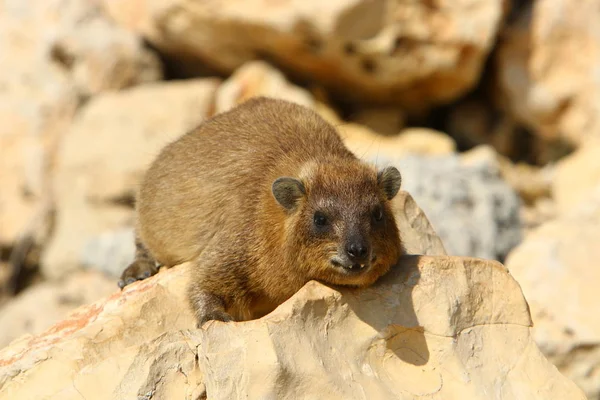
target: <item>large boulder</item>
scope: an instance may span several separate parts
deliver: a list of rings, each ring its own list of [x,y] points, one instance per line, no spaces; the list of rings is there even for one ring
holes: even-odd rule
[[[154,397],[164,399],[223,399],[276,397],[281,399],[306,398],[336,399],[393,398],[545,399],[585,399],[583,393],[544,358],[531,337],[529,311],[518,285],[502,265],[481,260],[453,257],[412,256],[406,258],[377,284],[366,290],[352,290],[331,287],[312,281],[272,313],[258,320],[240,323],[209,322],[202,330],[193,329],[194,319],[184,299],[188,265],[182,265],[130,286],[122,292],[74,312],[70,317],[39,336],[21,338],[0,352],[0,399],[130,399]]]
[[[108,18],[97,2],[82,0],[28,0],[24,1],[3,1],[0,5],[0,59],[3,65],[0,80],[0,185],[0,246],[10,246],[22,236],[45,231],[44,225],[53,208],[53,196],[50,183],[55,163],[55,149],[63,134],[67,129],[82,99],[102,91],[115,90],[162,78],[162,68],[157,56],[143,45],[141,37],[120,27]]]
[[[170,399],[301,398],[342,398],[497,399],[516,398],[539,399],[585,399],[583,393],[544,358],[531,338],[531,321],[528,307],[519,286],[504,267],[497,262],[458,257],[407,255],[384,277],[370,288],[356,289],[334,287],[311,281],[273,312],[258,320],[227,323],[213,321],[198,330],[185,298],[189,264],[180,265],[133,284],[107,298],[76,310],[67,318],[40,335],[22,337],[0,352],[0,399],[129,399],[152,398]],[[407,251],[414,254],[443,254],[444,250],[423,213],[406,193],[402,193],[395,206]]]
[[[139,180],[159,151],[168,143],[196,126],[209,115],[213,106],[215,92],[220,81],[216,79],[199,79],[182,82],[174,81],[144,85],[122,91],[95,96],[77,116],[70,130],[66,132],[58,152],[58,160],[54,181],[57,207],[56,226],[47,248],[42,257],[42,271],[46,277],[57,278],[82,265],[84,260],[88,263],[90,240],[114,230],[120,230],[133,225],[132,205]]]
[[[472,87],[478,80],[485,60],[492,46],[501,23],[505,4],[503,0],[472,0],[439,4],[426,0],[399,2],[380,0],[270,2],[262,0],[249,2],[174,0],[159,0],[119,1],[103,0],[108,12],[123,25],[141,33],[159,49],[176,60],[198,60],[224,73],[230,73],[251,59],[265,59],[299,78],[309,78],[351,99],[399,102],[408,108],[419,109],[454,99]]]
[[[523,243],[512,252],[506,262],[507,267],[521,285],[530,305],[535,328],[533,332],[536,341],[546,356],[567,376],[584,389],[590,399],[598,399],[600,395],[600,315],[597,311],[600,274],[598,263],[600,256],[600,185],[567,212],[562,212],[557,219],[546,223],[530,233]]]
[[[600,137],[600,81],[597,70],[600,63],[600,23],[600,0],[575,1],[571,0],[548,0],[530,2],[503,34],[496,58],[498,74],[498,83],[506,110],[516,119],[529,127],[537,134],[548,139],[562,138],[574,144],[583,144],[587,138]]]

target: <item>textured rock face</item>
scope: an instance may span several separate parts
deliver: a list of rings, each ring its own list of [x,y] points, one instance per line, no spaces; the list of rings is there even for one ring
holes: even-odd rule
[[[81,95],[86,96],[109,90],[114,90],[162,78],[162,69],[157,56],[143,47],[141,38],[114,23],[104,12],[99,1],[71,0],[29,0],[25,2],[13,1],[4,1],[1,6],[0,54],[4,54],[2,65],[15,68],[15,72],[23,77],[26,73],[35,74],[50,66],[54,68],[65,76]]]
[[[55,148],[63,133],[68,127],[82,98],[107,90],[114,90],[162,78],[162,69],[157,57],[142,46],[142,40],[133,33],[119,27],[105,16],[98,3],[81,0],[30,0],[26,1],[1,1],[0,6],[0,59],[2,63],[0,83],[0,188],[0,245],[12,244],[23,231],[35,231],[50,207],[53,198],[49,184],[55,160]]]
[[[590,137],[600,138],[600,81],[597,70],[600,59],[600,26],[597,22],[600,18],[600,0],[577,1],[563,0],[534,1],[532,8],[525,10],[515,24],[508,29],[498,51],[499,84],[506,99],[505,104],[514,117],[530,126],[537,134],[550,138],[561,136],[576,144],[580,144]]]
[[[58,153],[59,157],[54,183],[58,206],[55,232],[42,259],[43,274],[55,278],[82,264],[81,253],[90,239],[107,231],[132,226],[133,220],[131,209],[125,205],[132,201],[138,181],[161,148],[175,138],[185,133],[201,122],[210,112],[219,81],[215,79],[204,79],[196,81],[159,83],[95,97],[80,113],[71,128],[66,134]]]
[[[600,235],[600,185],[594,193],[585,197],[579,204],[553,221],[546,223],[531,233],[523,243],[507,258],[507,266],[521,285],[531,307],[532,317],[535,323],[534,338],[544,353],[566,375],[584,389],[590,399],[600,398],[600,316],[595,307],[598,303],[598,282],[600,282],[600,271],[598,264],[600,249],[598,242]]]
[[[141,0],[134,3],[105,0],[106,9],[122,24],[142,33],[159,48],[177,58],[188,57],[200,59],[223,72],[231,72],[249,60],[263,57],[290,72],[303,77],[308,77],[352,98],[400,102],[409,107],[418,108],[453,99],[471,87],[478,78],[483,62],[491,47],[502,19],[503,0],[471,0],[444,3],[428,1],[398,2],[379,0],[270,2],[258,0],[248,2],[172,0],[151,1]]]
[[[402,265],[371,288],[363,291],[337,290],[315,283],[310,283],[266,318],[244,324],[213,324],[202,332],[199,358],[209,397],[217,399],[242,398],[247,392],[262,398],[343,398],[347,399],[390,398],[498,399],[505,398],[550,399],[583,399],[581,392],[544,359],[530,336],[528,309],[517,284],[500,264],[472,259],[443,257],[406,258]],[[303,334],[295,334],[299,326]],[[472,299],[481,299],[476,305]]]
[[[402,187],[413,196],[419,205],[426,213],[449,254],[461,256],[472,255],[483,258],[502,260],[521,240],[519,209],[519,199],[515,192],[501,177],[498,163],[494,156],[485,151],[477,151],[471,156],[446,155],[440,156],[426,156],[406,155],[399,158],[381,150],[372,160],[380,165],[395,164],[403,175]]]
[[[14,342],[0,353],[0,399],[26,399],[41,398],[61,400],[78,399],[135,399],[147,396],[164,399],[198,399],[191,395],[202,386],[202,376],[195,361],[197,331],[190,333],[185,330],[194,326],[193,316],[188,310],[183,296],[186,278],[184,266],[159,275],[157,280],[149,280],[90,305],[76,310],[68,317],[39,336],[25,336]]]
[[[516,283],[500,264],[465,258],[414,256],[403,259],[401,265],[373,287],[362,291],[331,288],[312,281],[272,313],[259,320],[226,324],[211,321],[203,330],[191,330],[193,318],[182,297],[186,277],[184,264],[148,280],[131,285],[123,292],[74,312],[71,317],[39,336],[22,338],[0,352],[0,399],[48,398],[65,400],[85,398],[126,399],[153,397],[164,399],[197,399],[207,394],[210,399],[261,398],[401,398],[489,399],[516,398],[539,399],[585,399],[579,389],[561,375],[542,355],[530,337],[530,320],[527,306]]]
[[[14,339],[26,333],[36,335],[41,333],[68,315],[70,311],[82,305],[91,303],[118,290],[113,280],[98,272],[92,271],[76,271],[63,282],[45,282],[27,289],[10,302],[0,309],[0,348],[6,346]]]
[[[25,335],[0,352],[0,399],[131,399],[138,398],[189,399],[282,398],[363,399],[367,398],[472,399],[585,399],[580,390],[561,375],[541,354],[531,338],[529,309],[518,285],[501,264],[475,259],[441,256],[405,256],[393,270],[373,286],[362,290],[331,287],[312,281],[273,312],[258,320],[232,323],[210,322],[199,330],[193,329],[195,321],[184,297],[190,263],[160,272],[157,276],[133,284],[105,299],[75,311],[66,319],[38,336]],[[444,250],[423,213],[406,193],[401,193],[394,205],[405,244],[410,253],[443,254]]]
[[[307,107],[311,107],[315,104],[312,96],[309,92],[288,82],[284,75],[279,71],[265,62],[258,61],[254,61],[245,64],[236,70],[234,74],[220,86],[216,94],[215,105],[215,114],[226,111],[253,97],[262,96],[281,99],[293,102]]]

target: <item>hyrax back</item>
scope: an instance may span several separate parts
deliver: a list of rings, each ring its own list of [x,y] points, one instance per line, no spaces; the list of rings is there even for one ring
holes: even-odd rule
[[[400,189],[400,173],[393,166],[380,170],[357,159],[343,144],[335,129],[312,110],[285,101],[256,97],[225,113],[219,114],[164,148],[149,169],[140,187],[137,202],[137,259],[124,271],[120,286],[156,273],[154,259],[166,267],[192,260],[193,264],[189,296],[200,325],[207,320],[243,320],[263,316],[288,298],[310,280],[342,285],[363,286],[372,284],[398,260],[402,248],[397,227],[388,203]]]

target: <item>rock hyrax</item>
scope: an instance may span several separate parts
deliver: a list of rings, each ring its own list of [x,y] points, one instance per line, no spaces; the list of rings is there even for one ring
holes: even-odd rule
[[[255,98],[210,119],[164,148],[150,167],[141,184],[136,203],[136,259],[123,273],[118,285],[122,286],[157,273],[156,262],[167,267],[186,262],[192,262],[189,299],[200,327],[207,320],[247,320],[265,315],[291,296],[310,280],[339,285],[364,286],[372,284],[396,263],[402,251],[398,229],[389,204],[400,188],[401,176],[395,167],[378,169],[361,161],[345,147],[335,128],[310,109],[286,101],[263,98]]]

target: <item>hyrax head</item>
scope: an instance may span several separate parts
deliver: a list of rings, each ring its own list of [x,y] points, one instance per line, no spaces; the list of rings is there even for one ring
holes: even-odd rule
[[[399,258],[401,251],[399,234],[390,204],[401,186],[401,175],[395,167],[389,167],[379,170],[358,161],[343,160],[324,163],[310,163],[304,168],[299,177],[281,177],[272,182],[272,193],[279,206],[283,208],[286,214],[285,242],[287,255],[295,266],[310,279],[315,279],[334,284],[360,286],[371,284],[387,271]]]

